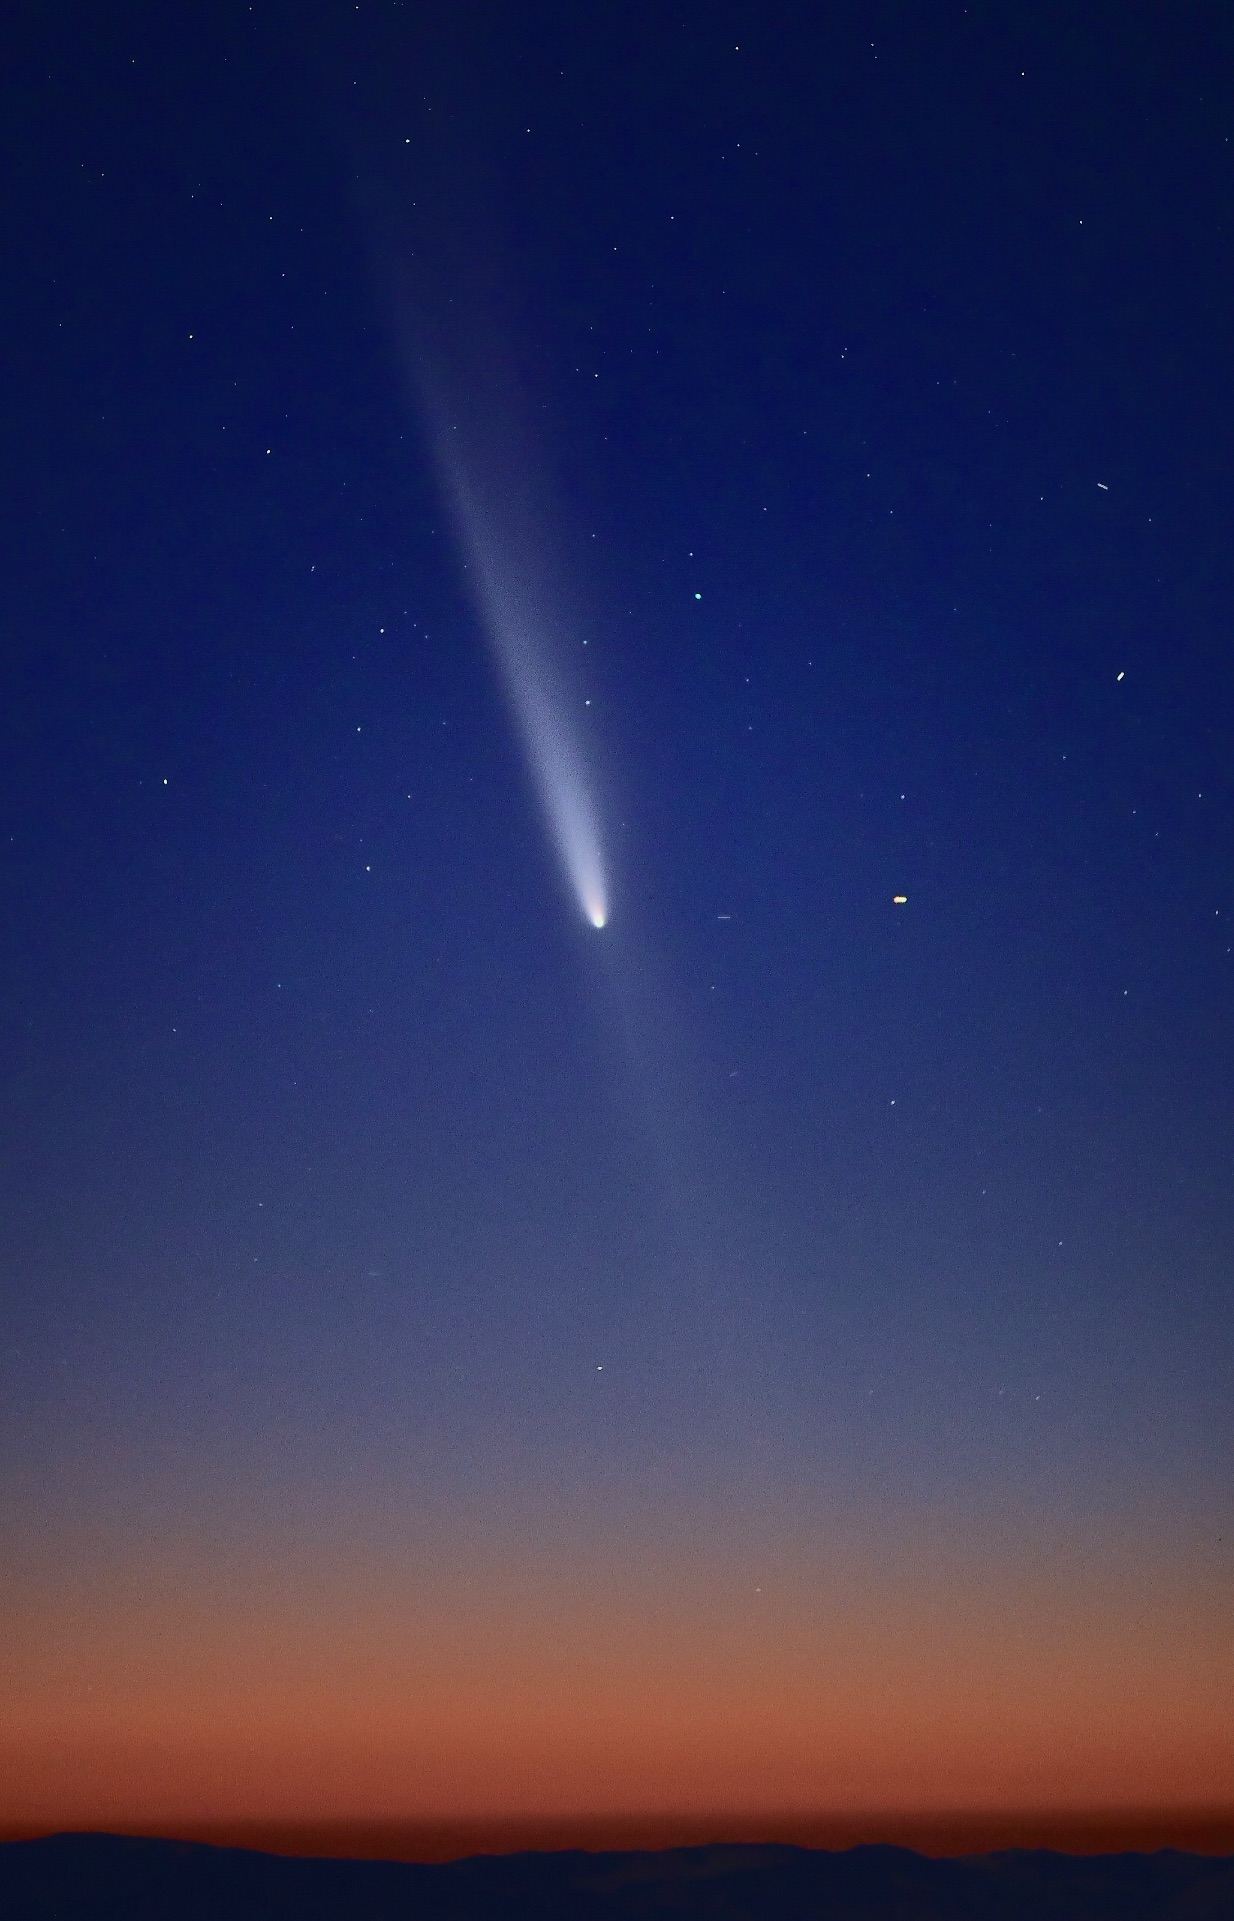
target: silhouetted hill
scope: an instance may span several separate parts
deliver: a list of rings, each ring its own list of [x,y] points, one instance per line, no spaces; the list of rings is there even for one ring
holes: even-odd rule
[[[0,1914],[4,1921],[255,1921],[512,1921],[807,1921],[1223,1921],[1234,1918],[1234,1860],[1173,1852],[1079,1857],[1044,1851],[1017,1851],[937,1861],[897,1847],[871,1846],[836,1852],[788,1847],[718,1846],[651,1853],[546,1853],[480,1857],[439,1866],[294,1858],[195,1844],[86,1834],[0,1845]]]

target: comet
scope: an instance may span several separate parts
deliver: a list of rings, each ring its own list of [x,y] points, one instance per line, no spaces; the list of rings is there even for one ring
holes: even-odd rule
[[[503,488],[496,501],[475,486],[454,435],[437,432],[439,465],[445,480],[474,603],[484,626],[552,841],[569,888],[585,920],[597,931],[608,923],[609,903],[598,811],[574,731],[568,721],[564,670],[565,622],[556,607],[557,595],[545,579],[545,567],[534,557],[538,542],[521,487]]]
[[[470,596],[484,630],[553,847],[571,894],[587,924],[597,930],[607,926],[610,910],[599,810],[582,749],[571,667],[577,656],[577,622],[564,589],[569,571],[543,439],[541,412],[526,389],[493,298],[503,255],[474,176],[474,157],[447,144],[437,156],[437,190],[410,233],[388,216],[379,250],[396,333],[464,566]]]

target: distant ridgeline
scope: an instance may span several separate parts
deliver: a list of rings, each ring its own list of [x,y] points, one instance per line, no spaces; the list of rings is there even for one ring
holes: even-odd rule
[[[1234,1857],[1213,1858],[1172,1851],[1083,1857],[1043,1851],[1014,1851],[940,1861],[884,1845],[835,1852],[780,1846],[718,1846],[651,1853],[538,1853],[479,1857],[442,1865],[290,1858],[237,1849],[100,1835],[66,1835],[0,1845],[0,1918],[9,1921],[275,1921],[524,1921],[859,1921],[1145,1921],[1234,1921]]]

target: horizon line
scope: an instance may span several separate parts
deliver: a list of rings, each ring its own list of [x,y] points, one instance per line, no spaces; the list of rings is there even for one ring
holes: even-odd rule
[[[1234,1855],[1234,1804],[1187,1807],[1056,1808],[921,1810],[893,1808],[838,1812],[728,1810],[579,1815],[269,1817],[91,1820],[68,1810],[62,1819],[0,1820],[0,1844],[87,1833],[194,1843],[300,1857],[383,1860],[435,1866],[475,1856],[541,1852],[664,1852],[685,1847],[790,1846],[838,1851],[862,1845],[895,1845],[937,1859],[1022,1848],[1080,1855],[1153,1852],[1167,1847],[1202,1855]]]

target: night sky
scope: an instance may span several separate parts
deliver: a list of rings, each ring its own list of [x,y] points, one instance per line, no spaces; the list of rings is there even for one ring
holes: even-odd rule
[[[18,6],[0,98],[3,151],[0,1300],[0,1823],[181,1829],[226,1820],[486,1821],[651,1815],[735,1822],[862,1811],[1190,1808],[1234,1803],[1234,36],[1222,5],[689,1]]]

